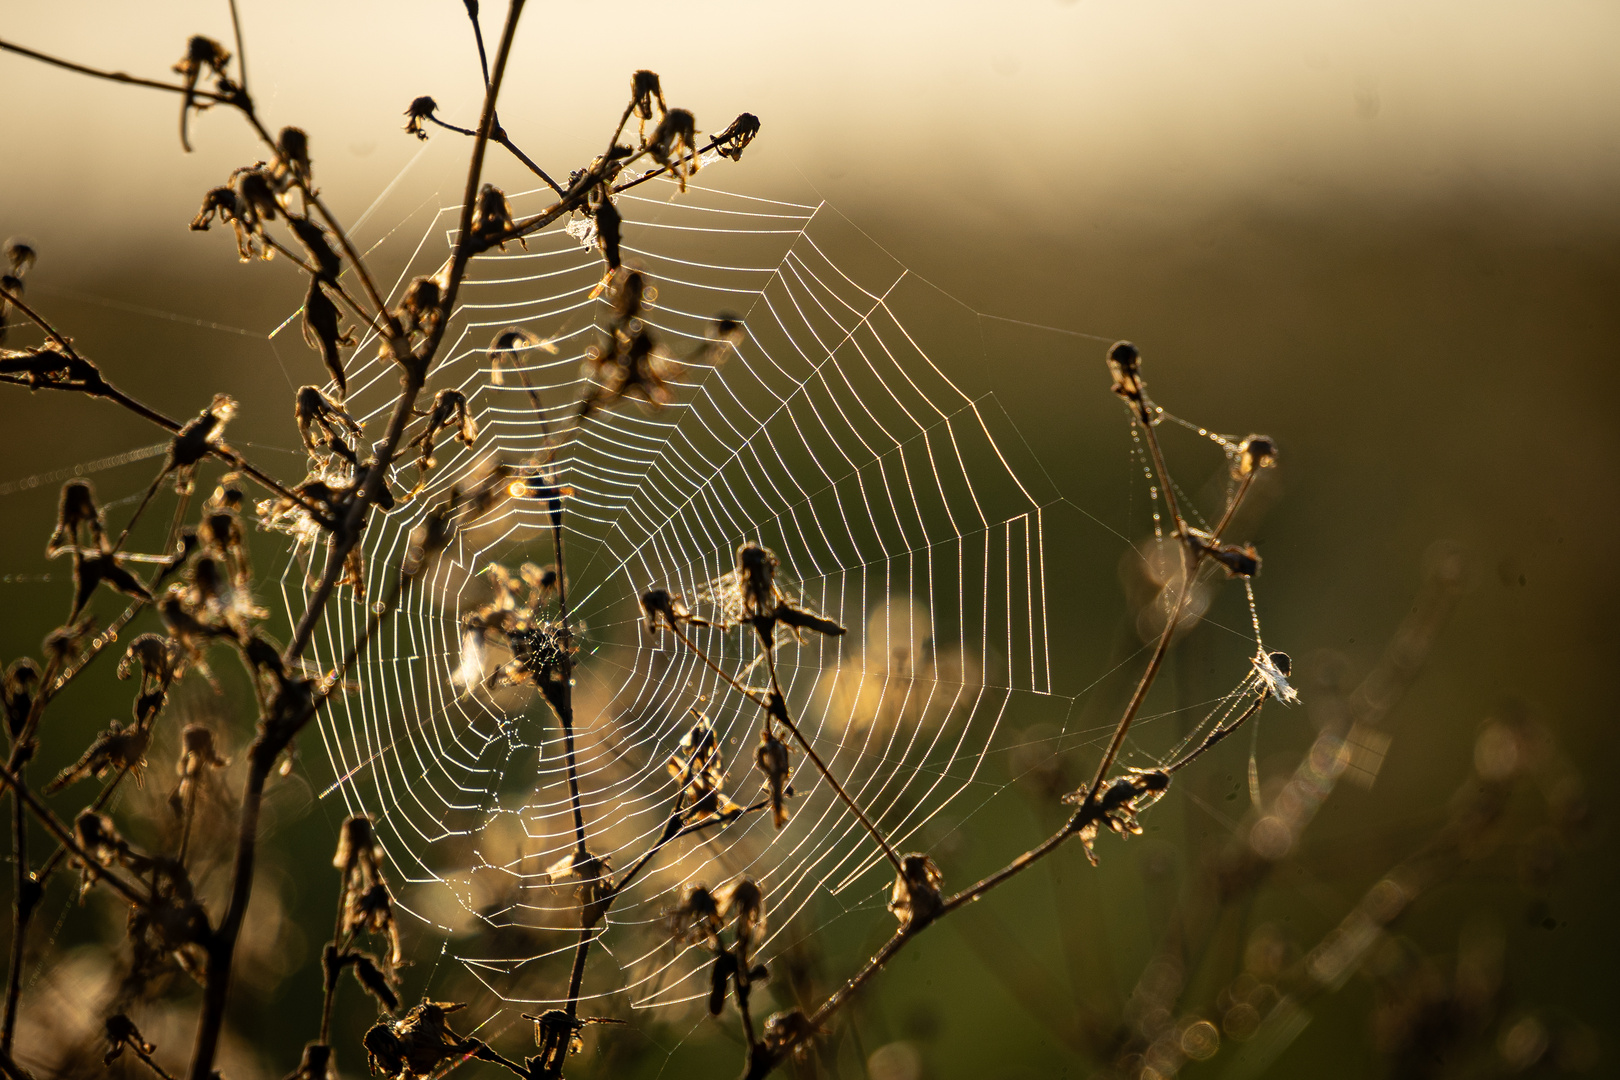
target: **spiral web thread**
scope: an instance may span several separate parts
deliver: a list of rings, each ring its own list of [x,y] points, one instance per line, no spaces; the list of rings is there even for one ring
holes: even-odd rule
[[[848,273],[826,255],[845,225],[831,209],[658,182],[622,196],[626,260],[657,290],[646,320],[671,354],[688,359],[661,411],[627,402],[577,423],[578,404],[588,389],[582,361],[607,315],[600,258],[574,230],[555,229],[474,261],[431,388],[462,389],[482,429],[472,449],[444,440],[423,493],[367,528],[367,595],[383,595],[425,510],[495,457],[521,467],[558,442],[569,594],[579,641],[575,695],[578,770],[590,850],[622,870],[659,838],[678,788],[666,766],[699,707],[714,723],[727,767],[726,791],[741,804],[757,799],[761,776],[751,761],[762,715],[670,636],[647,634],[636,597],[653,583],[698,602],[734,567],[738,543],[754,539],[777,552],[788,587],[850,632],[781,649],[778,666],[790,709],[833,773],[899,849],[924,845],[932,820],[980,779],[993,740],[1014,698],[1050,697],[1046,518],[1059,499],[989,395],[973,399],[951,380],[895,313],[908,288],[931,288],[890,265]],[[579,922],[573,884],[553,885],[545,871],[574,846],[561,728],[533,690],[488,691],[466,667],[460,620],[490,596],[485,566],[554,560],[545,503],[516,497],[460,537],[360,657],[350,692],[322,718],[320,735],[346,810],[371,813],[399,880],[399,903],[502,1001],[538,1005],[560,1001]],[[685,1003],[707,995],[706,953],[672,946],[658,928],[684,887],[751,874],[769,896],[770,937],[759,953],[766,961],[813,926],[855,906],[877,908],[893,876],[874,844],[801,754],[794,752],[792,819],[778,832],[766,811],[669,845],[609,912],[584,999],[621,992],[637,1007]],[[396,375],[367,342],[352,362],[350,410],[379,432],[395,397]],[[733,678],[761,685],[751,631],[691,627],[696,642]],[[339,601],[331,610],[313,650],[323,665],[342,655],[366,622],[364,603]],[[520,354],[527,388],[508,370],[497,384],[486,348],[501,330],[515,325],[549,344]],[[437,270],[453,237],[456,208],[441,210],[399,281]],[[722,312],[742,319],[746,336],[727,356],[706,347],[711,319]],[[307,565],[294,559],[280,583],[290,613],[304,608]],[[534,193],[512,200],[518,215],[542,205]]]

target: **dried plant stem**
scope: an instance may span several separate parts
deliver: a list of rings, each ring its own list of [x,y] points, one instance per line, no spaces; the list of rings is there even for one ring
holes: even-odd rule
[[[718,666],[708,654],[675,625],[668,625],[678,640],[739,694],[751,700],[788,729],[823,777],[898,871],[902,868],[900,857],[855,800],[851,797],[795,724],[788,712],[776,675],[771,649],[766,647],[765,652],[774,690],[768,697],[747,688]]]
[[[77,63],[31,49],[0,39],[0,51],[12,52],[57,67],[80,74],[115,82],[183,94],[188,93],[187,88],[182,85],[157,81],[129,75],[122,72],[112,72]],[[220,104],[237,104],[232,96],[199,89],[189,91],[194,99]]]
[[[12,1048],[21,991],[21,980],[26,932],[32,909],[37,899],[39,884],[33,880],[28,867],[27,824],[24,812],[25,806],[20,787],[14,787],[12,794],[12,852],[14,873],[13,884],[13,930],[8,967],[3,1025],[0,1029],[0,1054],[9,1055]]]

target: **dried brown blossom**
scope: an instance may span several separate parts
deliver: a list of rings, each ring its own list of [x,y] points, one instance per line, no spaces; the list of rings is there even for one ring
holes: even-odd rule
[[[283,128],[279,134],[276,144],[280,159],[276,166],[277,175],[290,179],[295,178],[307,184],[312,176],[307,133],[300,128],[289,126]]]
[[[941,910],[940,890],[943,880],[942,873],[929,856],[923,853],[909,853],[901,858],[901,869],[896,878],[887,907],[897,918],[902,929],[908,931],[920,930],[934,920]]]
[[[298,389],[295,399],[295,420],[306,450],[312,455],[319,456],[323,450],[330,450],[338,441],[359,440],[363,428],[342,406],[326,396],[320,388],[312,385],[306,385]]]
[[[108,547],[101,512],[96,504],[93,486],[86,480],[74,480],[64,484],[61,491],[56,525],[45,550],[46,557],[53,558],[69,550],[102,551]]]
[[[1275,442],[1268,436],[1251,434],[1244,439],[1237,449],[1233,463],[1233,476],[1240,479],[1251,475],[1261,469],[1275,466],[1278,459],[1278,452]]]
[[[1129,341],[1121,341],[1112,345],[1107,355],[1107,363],[1113,379],[1112,391],[1134,405],[1140,411],[1143,406],[1144,386],[1140,373],[1140,350]]]
[[[335,287],[342,268],[342,259],[333,245],[326,230],[317,222],[306,217],[287,215],[288,224],[308,255],[315,272],[314,277],[322,283]]]
[[[807,1059],[813,1040],[825,1034],[824,1030],[814,1025],[802,1010],[795,1009],[774,1014],[767,1019],[764,1026],[764,1039],[767,1047],[778,1051],[787,1046],[792,1046],[795,1059],[802,1062]]]
[[[728,816],[741,809],[727,797],[723,790],[725,769],[721,757],[718,737],[711,720],[700,711],[692,709],[696,721],[684,736],[667,764],[668,771],[676,781],[686,800],[685,812],[690,814],[694,820],[710,816]]]
[[[504,234],[512,229],[514,224],[510,206],[504,193],[493,185],[485,183],[480,191],[472,224],[472,235],[480,242],[482,249],[498,245],[500,250],[506,250]],[[520,243],[526,250],[526,242],[519,238]]]
[[[168,799],[171,809],[178,815],[184,814],[186,809],[193,801],[210,770],[224,768],[230,763],[217,753],[213,730],[198,724],[188,724],[182,732],[182,751],[176,769],[180,779]]]
[[[767,929],[765,896],[761,887],[749,876],[741,875],[715,891],[714,896],[721,918],[731,921],[740,942],[755,943],[762,939]]]
[[[447,1015],[466,1007],[461,1003],[425,1001],[410,1009],[404,1018],[379,1022],[366,1032],[363,1043],[367,1051],[370,1070],[401,1080],[430,1076],[442,1064],[482,1046],[478,1040],[461,1038],[448,1026]]]
[[[580,1033],[585,1026],[608,1024],[623,1025],[626,1021],[602,1017],[577,1017],[564,1010],[554,1009],[540,1014],[521,1014],[523,1018],[533,1021],[535,1043],[541,1052],[527,1062],[531,1076],[559,1076],[568,1056],[583,1051],[583,1040]]]
[[[443,292],[442,284],[437,277],[419,276],[410,282],[394,314],[408,333],[430,333],[440,320]]]
[[[134,1050],[138,1055],[149,1055],[155,1052],[155,1046],[144,1039],[139,1029],[130,1018],[122,1013],[116,1013],[107,1017],[104,1024],[104,1035],[108,1048],[103,1056],[103,1065],[109,1065],[122,1056],[126,1048]]]
[[[1252,544],[1241,545],[1216,542],[1207,532],[1194,528],[1187,528],[1187,541],[1195,550],[1214,560],[1225,568],[1228,577],[1252,578],[1260,571],[1262,559]]]
[[[678,179],[680,190],[685,191],[688,177],[700,168],[697,155],[696,122],[691,112],[676,107],[665,112],[646,145],[649,154],[662,166],[669,168]]]
[[[341,326],[342,314],[323,288],[320,278],[314,277],[305,298],[303,330],[306,343],[319,352],[337,390],[337,397],[340,401],[346,396],[347,384],[339,347],[351,347],[357,342],[352,330],[345,331]]]
[[[702,942],[717,948],[717,936],[723,925],[719,906],[710,890],[704,884],[694,884],[686,889],[679,904],[665,914],[665,923],[672,940],[679,944]]]
[[[0,704],[3,708],[8,733],[14,738],[20,735],[32,710],[35,696],[41,680],[41,673],[36,661],[24,656],[12,662],[6,669],[0,687]]]
[[[185,56],[173,66],[173,71],[182,77],[184,88],[180,118],[180,136],[183,148],[188,153],[192,150],[188,137],[188,117],[193,108],[200,112],[208,106],[206,102],[199,104],[195,96],[197,84],[210,71],[224,84],[226,67],[231,59],[231,54],[219,42],[197,34],[189,39]]]
[[[774,824],[777,829],[782,828],[791,817],[785,800],[793,793],[788,781],[792,773],[789,750],[768,726],[761,732],[761,739],[755,755],[756,767],[766,775],[765,785],[768,789]]]
[[[1098,864],[1093,842],[1101,826],[1119,835],[1141,835],[1143,830],[1136,817],[1139,801],[1157,799],[1170,785],[1170,774],[1160,770],[1131,770],[1124,776],[1116,778],[1104,788],[1101,795],[1087,808],[1088,785],[1084,785],[1062,798],[1064,803],[1081,806],[1084,813],[1077,813],[1070,826],[1080,838],[1088,861],[1094,866]]]
[[[645,132],[645,123],[654,117],[653,107],[656,102],[659,114],[663,114],[667,109],[661,88],[661,81],[658,74],[649,70],[638,70],[632,74],[631,97],[631,110],[640,122],[640,130],[643,137]]]
[[[419,450],[417,466],[421,476],[415,489],[419,491],[425,482],[426,475],[437,463],[434,457],[435,440],[443,432],[449,431],[453,439],[470,448],[475,444],[479,428],[476,421],[471,415],[465,395],[458,389],[442,389],[436,395],[423,430],[408,445]]]
[[[423,121],[432,118],[437,108],[435,100],[430,96],[423,95],[413,99],[404,114],[407,118],[404,132],[424,141],[429,137]]]
[[[225,426],[233,419],[239,404],[227,394],[216,394],[210,405],[196,417],[186,423],[171,441],[166,457],[165,472],[174,472],[177,491],[185,495],[191,491],[195,466],[215,448],[222,444]]]
[[[142,771],[146,763],[145,755],[150,739],[150,728],[133,725],[126,727],[115,719],[109,722],[108,728],[99,734],[76,762],[61,771],[45,788],[46,794],[52,794],[78,781],[93,776],[99,779],[114,769],[128,769],[139,785],[143,780]]]
[[[159,712],[166,702],[168,690],[180,673],[181,654],[177,644],[165,636],[146,632],[131,642],[117,668],[117,678],[126,680],[139,672],[140,680],[133,712],[137,724],[144,724]]]
[[[332,865],[341,871],[341,933],[346,936],[362,933],[376,934],[385,938],[390,946],[387,962],[391,971],[403,961],[398,928],[392,905],[392,898],[382,872],[383,850],[376,840],[372,821],[368,815],[354,815],[344,821]]]
[[[746,112],[741,114],[721,133],[713,137],[716,151],[723,156],[735,161],[739,161],[743,152],[758,134],[761,126],[758,117]]]

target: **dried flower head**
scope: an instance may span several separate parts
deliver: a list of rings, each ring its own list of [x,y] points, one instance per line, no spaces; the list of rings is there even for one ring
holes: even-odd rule
[[[437,108],[435,100],[430,96],[423,95],[413,99],[404,114],[408,118],[403,130],[407,133],[425,141],[429,137],[423,121],[433,118]]]
[[[686,888],[679,904],[673,909],[665,913],[665,921],[672,940],[679,944],[703,942],[715,947],[718,934],[723,924],[719,906],[714,896],[706,886],[700,883]]]
[[[155,1052],[155,1046],[143,1038],[141,1032],[131,1019],[122,1013],[114,1013],[106,1018],[104,1025],[104,1037],[108,1047],[103,1056],[103,1065],[109,1065],[120,1057],[126,1048],[132,1049],[139,1055],[149,1055]]]
[[[226,394],[216,394],[210,405],[196,417],[184,425],[171,441],[166,458],[165,471],[175,473],[177,491],[183,494],[190,492],[195,466],[214,449],[222,444],[225,427],[237,411],[238,403]]]
[[[1278,451],[1275,442],[1268,436],[1251,434],[1242,441],[1237,448],[1233,463],[1233,476],[1240,479],[1249,476],[1261,469],[1273,467],[1277,463]]]
[[[714,897],[721,919],[731,921],[740,942],[757,943],[764,935],[767,928],[765,895],[761,887],[749,875],[741,875],[714,892]]]
[[[692,113],[685,109],[675,108],[665,112],[646,145],[647,152],[662,166],[669,168],[678,179],[680,190],[685,191],[688,177],[700,167],[697,151],[696,123]]]
[[[929,856],[923,853],[909,853],[901,858],[901,867],[891,892],[888,908],[897,918],[902,929],[908,931],[920,930],[934,920],[941,911],[940,889],[943,881],[943,874]]]
[[[329,451],[338,441],[358,440],[362,434],[361,425],[339,404],[331,399],[318,386],[306,385],[299,388],[295,397],[295,420],[304,445],[311,455],[320,456],[323,451]]]
[[[21,280],[37,260],[37,251],[31,242],[18,237],[11,237],[4,244],[4,255],[11,277]]]
[[[394,314],[408,333],[430,333],[437,324],[441,315],[443,288],[438,278],[431,276],[419,276],[410,281]]]
[[[72,549],[102,551],[109,546],[105,533],[101,512],[96,504],[93,486],[86,480],[71,480],[61,488],[58,513],[55,528],[48,542],[45,555],[53,558]]]
[[[480,191],[472,224],[472,234],[480,243],[481,250],[496,245],[503,251],[507,250],[503,236],[513,228],[514,222],[509,203],[503,191],[493,185],[485,183]],[[520,244],[526,249],[526,242],[519,237]]]
[[[408,445],[419,450],[417,465],[420,476],[413,493],[420,490],[426,481],[426,475],[437,463],[434,457],[435,440],[442,432],[449,431],[453,439],[470,448],[474,445],[478,432],[477,422],[471,415],[465,395],[458,389],[442,389],[436,395],[423,430]]]
[[[1093,842],[1101,826],[1119,835],[1141,835],[1143,830],[1135,815],[1142,800],[1155,801],[1170,785],[1170,775],[1162,770],[1131,770],[1124,776],[1118,777],[1108,784],[1096,800],[1088,803],[1088,785],[1083,785],[1075,791],[1063,797],[1062,802],[1082,807],[1070,822],[1070,829],[1080,837],[1088,861],[1094,866],[1098,864]]]
[[[721,757],[718,737],[711,720],[694,708],[691,713],[696,719],[667,763],[667,768],[686,799],[684,811],[696,819],[712,815],[725,816],[735,813],[740,809],[724,793],[724,765]]]
[[[337,399],[341,401],[346,395],[347,386],[340,347],[351,347],[357,342],[352,330],[346,331],[341,326],[342,314],[323,288],[320,278],[312,278],[305,300],[303,330],[306,343],[319,352],[337,390]]]
[[[1251,660],[1255,677],[1271,697],[1286,706],[1297,703],[1300,699],[1299,693],[1290,685],[1291,659],[1287,653],[1279,651],[1266,652],[1260,651]]]
[[[792,772],[789,749],[768,726],[761,733],[761,739],[755,755],[756,767],[767,776],[764,785],[768,789],[774,824],[778,830],[786,824],[790,816],[785,799],[792,794],[792,789],[788,782]]]
[[[795,1009],[774,1014],[766,1020],[764,1028],[764,1039],[767,1046],[778,1053],[791,1046],[796,1061],[802,1062],[807,1059],[814,1039],[825,1034],[824,1030],[813,1024],[803,1011]]]
[[[1111,346],[1107,355],[1107,363],[1113,379],[1112,391],[1137,407],[1138,411],[1143,407],[1144,385],[1140,372],[1140,350],[1129,341],[1120,341]]]
[[[466,1007],[460,1003],[425,1001],[410,1009],[402,1019],[381,1021],[367,1031],[363,1039],[371,1071],[382,1073],[397,1080],[430,1076],[443,1064],[481,1046],[477,1039],[463,1039],[448,1026],[447,1015]]]
[[[311,166],[307,133],[300,128],[289,126],[283,128],[279,134],[276,145],[279,158],[276,168],[277,174],[289,179],[295,178],[307,184],[311,174]]]
[[[150,728],[133,725],[126,727],[116,719],[109,721],[108,727],[96,737],[77,761],[60,772],[45,788],[46,794],[53,794],[78,781],[93,776],[99,779],[112,770],[128,770],[139,785],[143,779],[143,770],[146,764],[145,754],[150,740]]]
[[[739,161],[743,152],[758,134],[760,129],[760,120],[754,115],[746,112],[741,114],[723,131],[713,137],[716,151],[723,156],[735,161]]]
[[[640,132],[644,137],[646,121],[654,117],[653,107],[655,102],[660,115],[668,111],[661,89],[661,81],[658,74],[649,70],[639,70],[633,73],[631,89],[631,110],[641,123]]]
[[[3,708],[7,730],[14,740],[21,734],[31,713],[42,675],[37,664],[32,658],[24,657],[14,661],[6,668],[3,679],[0,683],[0,704]]]
[[[192,149],[189,143],[187,126],[189,114],[194,108],[199,112],[208,106],[206,102],[199,104],[195,95],[197,84],[207,73],[212,72],[224,87],[225,70],[232,56],[219,42],[198,34],[189,39],[185,55],[173,66],[173,71],[182,77],[184,88],[180,118],[180,136],[184,150],[189,153]]]

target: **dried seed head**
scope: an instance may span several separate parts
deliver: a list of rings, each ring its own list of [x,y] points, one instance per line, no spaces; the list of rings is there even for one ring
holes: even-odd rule
[[[420,276],[413,279],[407,288],[396,311],[396,316],[404,325],[408,332],[429,332],[436,324],[440,315],[440,306],[443,293],[441,284],[436,277]]]
[[[721,913],[717,902],[709,889],[700,883],[686,889],[678,906],[665,914],[665,918],[672,940],[680,944],[699,942],[713,942],[722,926]]]
[[[209,407],[188,423],[176,434],[169,447],[167,469],[187,472],[185,491],[189,491],[189,470],[223,441],[224,427],[235,415],[239,404],[226,394],[216,394]]]
[[[714,137],[715,149],[722,155],[734,161],[739,161],[744,150],[757,135],[760,129],[760,121],[755,115],[746,112],[741,114],[722,132]]]
[[[372,819],[367,815],[360,814],[349,817],[343,824],[333,862],[333,866],[348,875],[360,873],[366,868],[380,866],[383,852],[375,837]]]
[[[1107,356],[1107,361],[1113,380],[1113,392],[1131,402],[1139,405],[1142,400],[1144,385],[1140,375],[1140,350],[1129,341],[1120,341],[1111,346]]]
[[[928,855],[921,853],[910,853],[901,858],[901,869],[892,888],[888,909],[895,915],[904,930],[919,930],[937,917],[941,908],[940,888],[944,876]]]
[[[24,656],[8,666],[0,683],[0,702],[3,706],[7,730],[14,739],[22,733],[32,709],[35,694],[41,679],[41,672],[36,662]]]
[[[307,133],[300,128],[289,126],[283,128],[278,137],[277,147],[285,167],[307,182],[310,175],[310,159]]]
[[[756,942],[765,934],[767,928],[765,895],[761,887],[750,876],[742,875],[715,891],[714,897],[720,916],[733,922],[740,943],[748,944]]]
[[[58,515],[55,528],[48,542],[46,556],[53,557],[71,548],[103,550],[108,546],[99,509],[96,504],[93,486],[86,480],[73,480],[65,484],[61,490]]]
[[[438,106],[432,96],[419,96],[411,102],[404,114],[408,119],[403,131],[425,141],[429,137],[423,121],[432,118]]]
[[[773,551],[749,540],[738,548],[736,569],[738,589],[745,619],[769,617],[776,605],[775,575],[780,563]]]
[[[1268,436],[1251,434],[1239,445],[1233,467],[1234,476],[1241,479],[1250,475],[1261,469],[1274,466],[1277,462],[1278,452],[1274,441]]]
[[[509,203],[504,193],[493,185],[485,183],[480,191],[472,224],[473,235],[480,240],[485,248],[498,243],[501,250],[505,251],[505,242],[499,239],[504,233],[512,228],[514,223]]]
[[[632,75],[631,96],[632,110],[643,122],[653,117],[653,105],[656,100],[660,113],[666,109],[661,89],[661,82],[658,74],[649,70],[638,70]]]
[[[756,767],[766,775],[765,785],[769,794],[775,828],[781,829],[791,817],[785,800],[793,792],[788,782],[792,772],[789,749],[768,727],[761,734],[761,741],[756,750]]]
[[[21,280],[37,260],[37,251],[30,241],[18,237],[12,237],[5,242],[4,253],[11,277]]]

